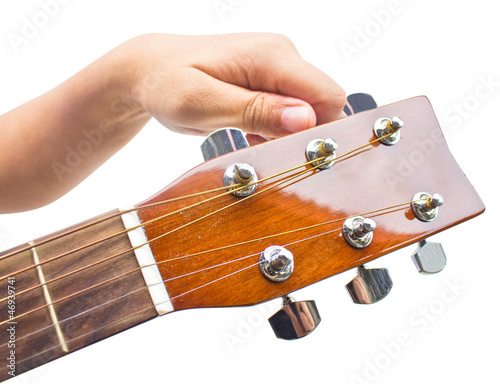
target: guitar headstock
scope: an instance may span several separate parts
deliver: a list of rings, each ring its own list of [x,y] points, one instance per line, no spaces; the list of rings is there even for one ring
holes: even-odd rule
[[[155,239],[150,244],[175,310],[191,308],[251,305],[282,296],[329,277],[359,266],[405,246],[422,241],[430,236],[476,216],[484,211],[484,205],[450,153],[429,101],[424,96],[411,99],[367,111],[299,133],[227,154],[205,162],[182,176],[156,195],[138,205],[142,207],[167,201],[138,211],[148,239]],[[294,271],[282,281],[272,281],[261,272],[261,253],[270,246],[283,246],[293,255]],[[226,170],[235,164],[251,164],[260,182],[254,192],[246,197],[227,193],[223,181]],[[335,163],[327,169],[315,168],[304,155],[309,142],[333,138],[337,144]],[[347,242],[342,230],[345,220],[358,216],[373,220],[377,228],[364,230],[374,236],[368,245],[357,248]],[[375,142],[374,124],[378,119],[399,116],[404,122],[398,143],[391,145]],[[422,192],[441,195],[445,201],[432,221],[418,219],[410,202],[429,203],[414,196]],[[288,264],[284,256],[278,263]]]

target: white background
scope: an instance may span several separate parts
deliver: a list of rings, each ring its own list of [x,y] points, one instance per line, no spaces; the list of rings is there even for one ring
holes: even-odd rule
[[[490,1],[431,1],[425,0],[315,1],[209,0],[187,1],[66,1],[29,42],[15,50],[8,38],[9,33],[20,34],[25,18],[29,20],[42,9],[38,1],[3,1],[0,8],[0,114],[52,88],[118,44],[141,33],[154,32],[205,34],[251,31],[280,32],[290,37],[304,58],[334,78],[349,92],[370,92],[381,105],[419,95],[427,95],[434,106],[451,151],[487,205],[485,215],[433,237],[443,243],[449,260],[444,272],[433,276],[419,276],[409,259],[412,249],[405,249],[370,264],[389,267],[395,285],[389,297],[374,306],[353,305],[343,286],[355,275],[352,271],[294,293],[296,299],[315,299],[324,321],[312,335],[297,342],[277,341],[265,319],[278,308],[278,301],[252,308],[185,311],[164,316],[16,378],[18,383],[159,382],[253,382],[387,383],[498,382],[499,314],[497,273],[500,264],[496,244],[497,234],[498,194],[494,187],[498,169],[494,159],[499,139],[497,113],[500,96],[500,57],[497,45],[500,32],[498,13]],[[173,134],[153,121],[124,149],[68,195],[45,208],[22,214],[0,216],[0,249],[5,249],[125,204],[137,204],[201,161],[198,149],[201,139]],[[402,333],[410,340],[402,348],[394,345]],[[427,307],[433,320],[425,320],[420,312]],[[229,8],[222,14],[213,5],[227,4]],[[355,52],[348,56],[342,50],[348,43]],[[175,160],[180,153],[185,163]],[[489,81],[489,89],[481,85]]]

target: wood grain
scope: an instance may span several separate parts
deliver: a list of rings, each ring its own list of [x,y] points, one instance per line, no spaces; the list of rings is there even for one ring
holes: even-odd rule
[[[476,216],[485,210],[482,202],[450,153],[429,102],[425,97],[419,97],[369,111],[332,123],[220,157],[203,164],[182,176],[158,194],[143,202],[139,206],[221,187],[223,174],[226,168],[237,162],[252,163],[261,179],[306,162],[304,151],[308,141],[333,137],[338,144],[337,156],[375,140],[372,128],[375,120],[382,117],[400,116],[405,122],[400,143],[391,147],[378,143],[340,160],[329,170],[312,172],[248,199],[243,199],[230,195],[190,210],[186,206],[201,201],[208,196],[193,198],[139,211],[142,222],[179,210],[178,214],[145,226],[148,239],[162,238],[151,243],[152,248],[175,309],[245,305],[250,305],[278,297],[377,258]],[[442,194],[445,201],[435,221],[427,223],[416,220],[409,206],[370,216],[377,222],[373,243],[365,249],[352,249],[343,239],[340,230],[307,240],[303,240],[341,227],[341,223],[327,225],[313,229],[168,262],[173,259],[345,217],[410,201],[414,194],[421,191]],[[264,278],[257,265],[260,252],[270,245],[284,245],[294,243],[286,247],[294,253],[295,271],[289,279],[281,283],[273,283]],[[175,229],[236,202],[240,203],[179,230]],[[256,191],[264,189],[270,182],[263,182]],[[230,262],[244,256],[250,256],[242,261]]]

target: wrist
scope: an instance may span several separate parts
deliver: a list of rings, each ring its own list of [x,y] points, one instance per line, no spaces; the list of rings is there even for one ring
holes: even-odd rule
[[[109,53],[113,54],[113,66],[117,69],[113,72],[116,74],[115,85],[120,91],[124,99],[129,105],[139,113],[148,114],[148,110],[149,100],[151,96],[157,89],[159,85],[159,74],[157,69],[151,65],[151,62],[144,58],[147,56],[148,35],[142,35],[125,42]]]
[[[122,44],[101,58],[106,72],[106,78],[107,82],[106,86],[107,102],[110,106],[113,112],[117,112],[122,115],[147,118],[151,117],[144,107],[143,99],[146,90],[141,86],[142,82],[141,78],[140,47],[131,41]]]

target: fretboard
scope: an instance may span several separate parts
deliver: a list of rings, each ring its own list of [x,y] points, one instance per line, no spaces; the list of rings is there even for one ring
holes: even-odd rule
[[[0,382],[153,318],[158,315],[149,293],[127,233],[123,233],[89,247],[85,246],[125,230],[121,216],[114,211],[95,218],[89,221],[23,245],[0,254],[0,353],[2,360],[0,367]],[[94,222],[99,222],[83,229],[73,230]],[[100,222],[102,218],[115,215],[110,219]],[[64,233],[62,237],[42,243]],[[81,246],[85,248],[72,253]]]

